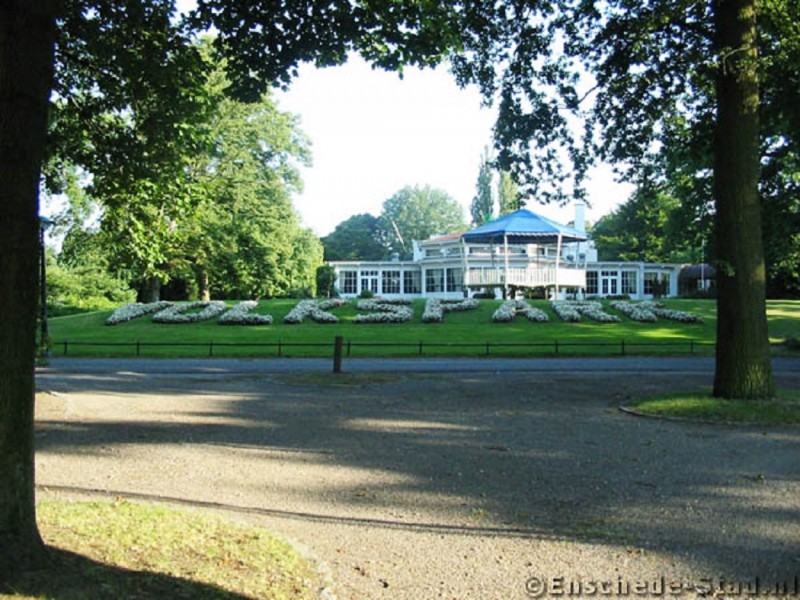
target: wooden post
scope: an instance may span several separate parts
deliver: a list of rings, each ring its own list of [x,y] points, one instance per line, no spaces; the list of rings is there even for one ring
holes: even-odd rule
[[[334,343],[333,371],[334,374],[338,374],[342,372],[341,369],[342,361],[343,339],[341,336],[336,336]]]

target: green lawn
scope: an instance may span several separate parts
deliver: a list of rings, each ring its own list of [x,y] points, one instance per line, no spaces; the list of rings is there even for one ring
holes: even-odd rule
[[[47,546],[37,565],[28,571],[14,574],[9,589],[0,582],[0,597],[20,600],[108,598],[219,600],[249,598],[272,600],[310,600],[317,597],[321,582],[313,566],[286,543],[264,530],[226,521],[200,512],[129,502],[119,499],[114,502],[76,502],[60,500],[40,503],[37,508],[39,527]]]
[[[572,354],[597,354],[708,353],[712,351],[715,335],[715,302],[708,300],[666,300],[666,307],[698,314],[703,320],[703,324],[682,324],[664,320],[653,323],[634,322],[605,304],[606,312],[620,316],[622,322],[604,324],[585,320],[579,324],[559,321],[546,301],[531,301],[532,305],[544,310],[552,319],[547,323],[532,323],[519,316],[514,323],[493,323],[490,317],[501,301],[482,300],[475,311],[447,313],[442,324],[425,324],[421,319],[425,301],[414,301],[414,321],[403,324],[357,324],[352,321],[358,312],[354,301],[331,312],[339,317],[340,323],[325,325],[307,321],[299,325],[284,325],[283,318],[298,301],[281,299],[260,302],[256,312],[273,315],[273,324],[266,326],[219,326],[215,320],[196,324],[166,325],[152,323],[150,316],[115,326],[104,325],[111,311],[104,311],[53,318],[50,322],[53,356],[63,356],[65,348],[69,356],[134,356],[137,352],[142,356],[330,356],[334,338],[341,335],[351,356],[419,355],[421,342],[423,355],[477,356],[489,354],[498,356]],[[800,302],[780,301],[770,303],[770,333],[775,344],[788,337],[800,336]],[[109,344],[105,346],[81,346],[87,342]],[[252,346],[229,347],[225,344],[248,344]],[[171,344],[162,347],[147,344]]]

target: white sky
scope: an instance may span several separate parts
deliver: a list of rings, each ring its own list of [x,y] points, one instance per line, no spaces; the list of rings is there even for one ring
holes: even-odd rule
[[[345,66],[318,70],[305,64],[287,92],[275,92],[279,108],[300,116],[302,129],[312,141],[313,166],[302,170],[304,191],[293,199],[305,225],[321,236],[327,235],[341,222],[358,213],[381,214],[383,202],[406,185],[427,185],[444,190],[463,206],[466,221],[470,220],[469,209],[475,190],[483,148],[491,147],[494,110],[483,108],[476,88],[459,89],[446,67],[430,70],[407,69],[402,80],[397,74],[371,69],[361,58],[353,57]],[[594,170],[587,187],[591,206],[586,212],[587,220],[594,222],[627,198],[632,188],[614,183],[610,168]],[[543,206],[529,198],[525,207],[563,223],[570,221],[575,213],[573,207]]]

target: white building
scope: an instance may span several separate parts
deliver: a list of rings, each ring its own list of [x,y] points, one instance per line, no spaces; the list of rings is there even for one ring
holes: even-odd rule
[[[523,209],[464,233],[433,237],[427,240],[413,242],[412,260],[330,262],[337,275],[337,287],[342,297],[354,297],[367,290],[376,295],[389,298],[461,298],[489,292],[499,296],[521,289],[543,289],[549,297],[590,296],[601,297],[627,295],[634,299],[651,298],[655,295],[674,296],[678,295],[678,275],[683,265],[597,261],[597,254],[584,230],[583,204],[576,209],[576,228],[567,227]]]

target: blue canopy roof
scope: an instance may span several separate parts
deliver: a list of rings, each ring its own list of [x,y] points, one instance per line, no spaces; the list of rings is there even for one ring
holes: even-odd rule
[[[589,239],[586,233],[557,223],[545,217],[537,215],[526,209],[520,209],[476,228],[464,234],[463,238],[466,243],[481,243],[502,244],[507,237],[509,243],[513,244],[542,243],[557,243],[559,235],[563,242],[585,241]]]

